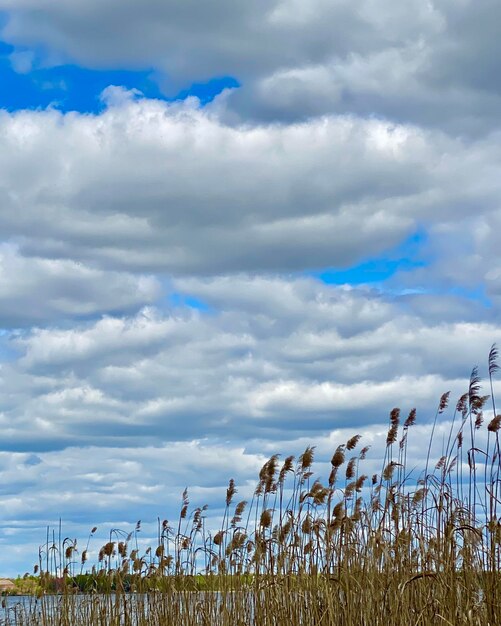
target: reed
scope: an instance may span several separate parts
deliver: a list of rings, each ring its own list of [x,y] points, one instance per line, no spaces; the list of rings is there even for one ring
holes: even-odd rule
[[[414,408],[402,423],[399,407],[390,412],[384,457],[380,472],[369,478],[362,470],[370,448],[362,446],[357,433],[334,449],[328,477],[314,474],[315,448],[309,447],[297,458],[272,456],[261,469],[251,502],[234,500],[238,490],[233,479],[228,484],[221,527],[212,531],[207,527],[206,506],[190,509],[188,490],[183,491],[179,520],[173,525],[159,519],[157,543],[141,554],[138,548],[139,521],[132,534],[113,529],[99,550],[96,562],[88,563],[89,546],[97,534],[93,528],[80,555],[78,542],[48,531],[46,542],[40,548],[36,571],[39,594],[28,607],[11,608],[2,622],[7,625],[79,626],[208,625],[334,625],[347,626],[455,624],[491,626],[501,623],[501,596],[500,441],[501,415],[497,415],[492,380],[498,370],[495,345],[488,356],[490,396],[482,395],[477,368],[472,371],[467,390],[450,411],[451,428],[439,459],[432,463],[431,454],[439,420],[448,418],[449,393],[442,394],[433,418],[430,442],[425,443],[426,459],[421,472],[408,466],[408,448],[418,416]],[[493,416],[485,423],[483,414],[489,400]],[[486,440],[485,451],[478,447],[480,440]]]

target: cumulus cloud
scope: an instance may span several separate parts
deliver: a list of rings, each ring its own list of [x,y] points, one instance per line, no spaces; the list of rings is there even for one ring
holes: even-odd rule
[[[38,560],[38,547],[44,542],[47,525],[55,527],[62,516],[64,533],[79,538],[81,551],[91,528],[97,524],[98,531],[90,546],[91,558],[95,559],[101,543],[112,527],[132,531],[137,520],[141,518],[144,542],[152,542],[156,532],[156,518],[175,519],[178,515],[182,492],[188,482],[193,506],[209,504],[213,524],[217,522],[224,500],[224,488],[231,476],[236,480],[242,497],[250,495],[247,481],[254,481],[265,458],[261,453],[248,453],[240,446],[225,446],[195,441],[167,444],[158,444],[153,447],[108,448],[104,446],[89,448],[69,448],[63,451],[39,453],[36,465],[32,461],[32,454],[0,452],[0,476],[2,487],[2,524],[0,528],[0,544],[2,551],[2,574],[15,576],[20,573],[20,566],[29,571]]]
[[[0,156],[3,209],[0,218],[3,234],[17,242],[23,254],[54,259],[69,259],[109,269],[131,271],[162,271],[172,274],[212,274],[243,271],[294,271],[330,266],[346,266],[394,246],[421,225],[477,216],[480,202],[485,214],[498,210],[499,186],[497,172],[501,158],[497,141],[484,140],[472,145],[413,127],[348,116],[331,116],[300,124],[228,126],[211,110],[200,108],[195,101],[171,105],[153,100],[124,98],[99,115],[62,114],[55,111],[7,113],[0,114],[0,127],[6,148]]]
[[[405,310],[401,303],[369,291],[324,286],[311,279],[293,280],[237,277],[186,281],[191,293],[208,300],[216,312],[209,314],[173,308],[170,312],[147,309],[132,317],[109,317],[66,328],[37,329],[11,340],[19,357],[2,365],[2,411],[1,418],[4,446],[13,450],[47,450],[79,445],[127,446],[205,437],[228,440],[279,438],[284,430],[297,436],[313,435],[350,423],[361,427],[383,422],[390,406],[416,404],[431,412],[440,394],[449,389],[458,396],[463,392],[466,365],[481,363],[500,330],[495,322],[465,321],[435,322]]]
[[[257,269],[270,270],[349,263],[362,253],[379,250],[394,243],[412,228],[413,216],[404,204],[417,197],[432,175],[423,155],[428,152],[427,140],[413,129],[348,118],[328,119],[301,126],[229,128],[201,109],[144,100],[117,105],[100,116],[62,115],[56,112],[4,114],[1,123],[8,148],[3,153],[3,189],[7,207],[2,216],[4,232],[20,238],[22,250],[42,256],[80,258],[114,267],[204,273]],[[411,168],[415,174],[412,181],[406,176]],[[49,152],[52,144],[58,143],[57,152]]]
[[[357,433],[362,435],[361,445],[371,447],[362,470],[369,475],[382,471],[387,425],[374,426],[338,428],[321,437],[287,438],[250,442],[246,447],[202,441],[182,442],[144,447],[109,448],[105,446],[76,448],[40,453],[34,466],[30,453],[0,453],[0,474],[2,489],[3,521],[0,531],[3,575],[17,575],[21,563],[28,571],[38,559],[38,546],[44,543],[47,526],[56,530],[62,515],[64,536],[78,537],[81,551],[91,528],[96,525],[98,530],[90,543],[90,558],[95,559],[100,548],[108,539],[112,527],[128,532],[133,530],[138,519],[142,521],[139,543],[142,548],[156,544],[157,519],[177,520],[179,514],[182,492],[189,483],[189,496],[192,507],[208,505],[205,515],[207,530],[220,528],[224,506],[225,489],[230,477],[236,481],[237,499],[251,501],[260,468],[271,454],[280,453],[282,459],[289,454],[299,456],[308,445],[315,445],[315,475],[325,482],[330,470],[330,459],[335,448]],[[432,425],[419,423],[423,416],[418,413],[418,424],[408,433],[408,467],[423,467]],[[449,414],[437,424],[435,442],[431,455],[433,462],[440,457],[442,440],[448,437],[451,425]],[[484,433],[479,430],[477,444],[484,445]]]
[[[412,20],[409,19],[409,8],[403,9],[388,3],[376,4],[370,0],[362,1],[358,6],[346,1],[309,0],[305,2],[290,0],[257,1],[252,3],[219,0],[206,6],[195,2],[178,3],[171,1],[151,0],[145,3],[128,0],[122,3],[119,11],[111,0],[82,2],[45,0],[38,2],[34,0],[1,0],[0,7],[7,12],[7,22],[3,30],[3,37],[12,42],[32,45],[43,44],[56,54],[99,67],[114,65],[134,65],[159,66],[177,80],[198,80],[228,74],[244,77],[258,75],[283,66],[295,66],[328,58],[331,54],[344,55],[353,50],[369,51],[383,44],[393,44],[420,36],[422,30],[436,30],[441,21],[440,13],[430,4],[412,1]]]
[[[47,50],[46,64],[70,60],[92,67],[153,67],[163,74],[166,90],[217,76],[231,75],[242,81],[243,87],[232,95],[230,107],[244,118],[299,119],[312,115],[353,112],[448,129],[454,134],[476,135],[498,127],[500,43],[495,25],[499,20],[499,5],[493,0],[408,2],[401,6],[391,2],[329,0],[281,0],[247,3],[219,0],[207,6],[191,2],[179,3],[154,0],[144,3],[128,0],[117,9],[113,2],[2,0],[0,6],[7,14],[2,37],[15,44],[41,47]]]
[[[56,319],[92,316],[106,311],[110,312],[131,311],[144,304],[157,300],[160,294],[160,284],[157,279],[151,276],[135,276],[130,274],[117,272],[105,272],[71,260],[52,260],[41,258],[28,258],[21,256],[15,246],[0,243],[0,326],[4,328],[17,328],[43,323]]]

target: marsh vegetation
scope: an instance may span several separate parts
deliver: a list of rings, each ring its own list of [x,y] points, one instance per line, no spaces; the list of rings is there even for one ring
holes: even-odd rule
[[[228,625],[291,625],[389,626],[441,624],[492,625],[501,624],[501,455],[499,435],[501,424],[493,393],[493,379],[497,370],[497,352],[494,345],[488,357],[488,395],[483,395],[476,367],[462,396],[453,402],[447,392],[439,399],[429,441],[423,442],[423,468],[409,467],[408,451],[417,417],[415,408],[403,415],[397,407],[390,412],[382,465],[378,473],[364,474],[369,449],[356,433],[333,450],[328,476],[317,476],[314,470],[315,448],[309,447],[297,458],[272,456],[261,468],[252,498],[239,501],[235,481],[229,480],[221,525],[216,531],[208,528],[206,506],[190,509],[188,490],[183,493],[180,513],[175,523],[159,520],[156,544],[141,552],[137,539],[140,522],[130,534],[114,528],[98,550],[92,563],[88,558],[96,529],[81,543],[50,532],[40,550],[35,574],[38,596],[17,606],[13,598],[3,617],[3,624],[58,626]],[[450,426],[438,459],[430,458],[438,425],[445,419]]]

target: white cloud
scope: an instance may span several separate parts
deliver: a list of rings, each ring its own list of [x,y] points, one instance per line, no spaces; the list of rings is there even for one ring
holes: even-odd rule
[[[35,57],[34,52],[30,50],[25,50],[23,51],[16,51],[12,52],[9,56],[10,61],[14,70],[19,73],[22,74],[28,73],[32,71]]]
[[[3,209],[0,218],[4,236],[16,239],[22,253],[50,259],[69,259],[104,268],[131,271],[161,271],[178,274],[208,274],[244,271],[286,271],[329,266],[346,266],[396,245],[421,224],[447,222],[478,215],[479,203],[486,214],[499,209],[499,146],[492,138],[472,144],[413,127],[346,116],[329,116],[300,124],[278,125],[227,126],[212,110],[198,108],[195,102],[171,105],[144,99],[136,101],[127,98],[96,116],[42,112],[2,113],[0,123],[5,148],[0,155]]]
[[[467,367],[482,362],[500,332],[499,324],[486,321],[430,320],[405,308],[405,299],[392,300],[368,291],[324,286],[313,280],[294,280],[237,277],[186,281],[190,293],[205,300],[215,309],[210,315],[173,308],[170,313],[147,309],[131,317],[110,317],[61,328],[36,329],[11,341],[20,356],[1,366],[0,406],[4,445],[9,449],[44,450],[80,445],[131,446],[208,437],[220,440],[277,439],[285,427],[291,434],[315,436],[347,422],[362,427],[381,421],[391,406],[414,404],[431,411],[441,393],[449,389],[458,397],[463,391]]]
[[[121,2],[119,12],[113,1],[0,0],[7,19],[2,33],[3,39],[21,46],[43,47],[47,51],[44,63],[72,61],[91,67],[155,68],[162,76],[168,91],[216,76],[232,75],[243,82],[241,93],[234,92],[231,105],[243,118],[300,119],[310,115],[353,112],[449,129],[454,134],[478,134],[498,127],[500,40],[495,26],[499,20],[499,6],[496,0],[412,2],[397,4],[386,1],[306,0],[256,1],[249,3],[219,0],[208,5],[192,2],[179,3],[163,0]]]
[[[92,315],[107,311],[117,312],[134,310],[139,305],[157,300],[160,294],[160,284],[154,276],[137,276],[121,272],[105,272],[72,260],[33,258],[22,257],[14,245],[0,244],[0,326],[12,328],[41,323],[61,317],[71,318]]]
[[[325,465],[335,446],[359,430],[374,447],[370,468],[378,471],[389,408],[419,408],[411,457],[421,461],[439,395],[450,388],[452,401],[465,390],[470,366],[484,363],[490,345],[500,339],[500,186],[498,5],[491,0],[394,3],[373,1],[316,0],[185,2],[124,0],[119,7],[110,0],[0,0],[0,8],[7,11],[3,37],[17,45],[10,58],[19,71],[70,60],[101,68],[154,69],[170,90],[216,76],[233,75],[243,83],[203,108],[195,98],[170,104],[143,98],[135,91],[112,85],[102,94],[103,112],[93,115],[44,111],[0,112],[0,193],[0,399],[2,514],[2,563],[14,572],[33,547],[31,539],[61,515],[81,537],[95,521],[106,526],[148,517],[153,537],[156,515],[175,515],[180,491],[189,484],[195,501],[221,502],[226,480],[236,477],[242,497],[249,494],[264,454],[296,452],[312,442]],[[309,270],[353,265],[396,248],[417,230],[424,235],[416,255],[424,264],[375,287],[327,286],[304,275]],[[481,304],[482,289],[493,303],[490,309]],[[448,432],[446,422],[439,424],[439,439]],[[31,52],[36,48],[47,51],[43,59]]]
[[[414,129],[349,118],[324,119],[310,124],[275,127],[230,128],[196,107],[143,100],[115,105],[99,116],[63,115],[56,112],[3,114],[0,124],[5,140],[2,162],[2,181],[5,209],[1,218],[5,233],[20,239],[24,252],[51,257],[67,257],[124,269],[162,269],[172,272],[206,273],[244,269],[280,269],[350,263],[363,253],[375,252],[395,243],[412,228],[415,216],[409,207],[418,205],[423,186],[434,183],[429,161],[435,157],[426,137]],[[57,142],[58,151],[49,150]]]

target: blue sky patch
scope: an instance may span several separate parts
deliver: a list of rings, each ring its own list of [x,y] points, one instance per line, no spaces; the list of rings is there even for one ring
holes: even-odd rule
[[[210,309],[209,305],[201,300],[193,296],[176,292],[169,295],[168,300],[170,305],[177,307],[186,307],[197,310],[204,313],[208,313]]]
[[[379,283],[389,279],[399,272],[403,272],[427,266],[429,262],[424,259],[422,249],[427,240],[426,232],[419,230],[406,239],[403,243],[379,256],[365,259],[360,263],[351,267],[342,269],[338,268],[329,268],[312,274],[326,284],[350,284],[357,285],[371,283]]]
[[[9,330],[5,329],[0,329],[0,363],[15,362],[19,358],[22,351],[14,346],[11,340]]]
[[[475,288],[467,288],[459,286],[454,286],[447,291],[452,295],[477,302],[481,304],[486,308],[492,308],[492,302],[488,296],[486,292],[485,286],[482,285]]]
[[[12,46],[0,41],[0,108],[12,111],[27,109],[38,109],[52,106],[64,112],[73,111],[84,113],[98,113],[105,107],[99,96],[107,86],[114,85],[122,86],[129,90],[137,89],[147,98],[160,99],[168,101],[181,100],[193,96],[199,98],[202,104],[207,104],[226,88],[234,88],[240,85],[233,77],[214,78],[204,83],[195,83],[191,86],[168,98],[162,93],[157,80],[158,76],[154,70],[95,70],[69,64],[52,67],[37,67],[35,58],[29,50],[17,50]]]
[[[219,78],[215,78],[203,83],[194,83],[187,89],[182,90],[176,95],[174,99],[186,99],[187,97],[194,96],[198,98],[202,104],[206,104],[210,102],[221,92],[226,89],[232,89],[240,87],[240,83],[233,77],[221,77]]]

